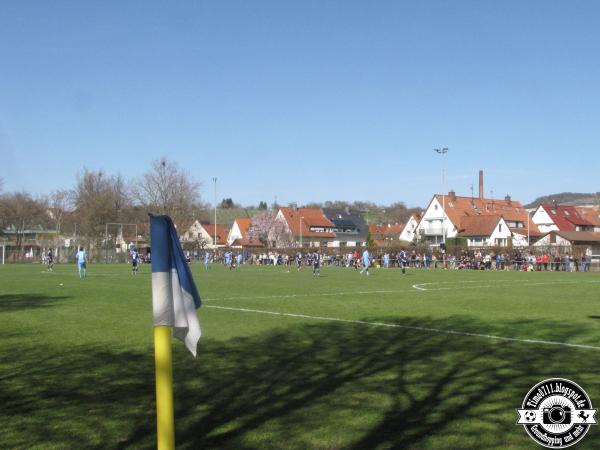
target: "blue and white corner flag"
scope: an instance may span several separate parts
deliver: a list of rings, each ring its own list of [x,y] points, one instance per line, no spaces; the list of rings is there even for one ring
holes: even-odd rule
[[[195,357],[197,344],[201,334],[200,325],[196,310],[201,306],[201,300],[182,250],[174,225],[170,217],[163,215],[158,216],[150,215],[152,280],[153,321],[155,326],[163,325],[173,327],[173,334],[182,341]]]

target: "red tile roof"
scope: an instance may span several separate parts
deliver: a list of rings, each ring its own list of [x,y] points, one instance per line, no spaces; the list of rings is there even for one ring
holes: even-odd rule
[[[600,232],[573,231],[551,231],[545,234],[558,235],[569,241],[574,244],[579,243],[596,243],[600,242]]]
[[[527,236],[528,232],[527,228],[525,227],[509,227],[512,233],[521,235],[522,236]],[[530,228],[529,231],[529,236],[532,237],[539,237],[543,235],[545,235],[536,227],[534,228]]]
[[[289,228],[294,236],[300,236],[300,223],[302,223],[302,237],[317,237],[328,238],[337,236],[334,232],[326,231],[321,232],[311,231],[311,227],[322,228],[326,230],[334,228],[335,226],[325,215],[320,208],[300,208],[296,210],[288,207],[280,209]]]
[[[527,228],[527,222],[530,221],[530,230],[537,232],[539,231],[537,227],[531,220],[528,213],[521,203],[515,200],[485,199],[449,195],[443,196],[439,194],[434,196],[441,205],[443,202],[442,196],[445,202],[446,215],[458,229],[461,225],[461,221],[463,217],[472,217],[485,215],[498,216],[502,216],[506,222],[521,222]]]
[[[396,223],[394,224],[386,224],[382,225],[372,224],[369,225],[369,232],[373,237],[374,239],[387,238],[394,238],[399,236],[403,230],[406,225]]]
[[[463,236],[490,236],[501,219],[501,215],[494,215],[465,216],[461,218],[459,233]]]
[[[596,227],[600,227],[600,207],[575,207],[581,217]]]
[[[236,218],[234,223],[237,223],[239,229],[242,237],[237,239],[232,242],[231,246],[252,247],[261,247],[264,245],[258,240],[254,239],[250,239],[248,232],[252,225],[252,218]]]
[[[221,225],[217,224],[216,226],[217,240],[217,245],[227,245],[228,230]],[[201,225],[210,236],[214,239],[215,229],[215,225],[213,224],[201,223]]]
[[[574,206],[542,204],[540,206],[544,209],[561,231],[575,231],[576,226],[593,226],[593,224],[589,222],[583,217],[581,216],[579,212]]]
[[[252,219],[250,218],[236,218],[234,223],[237,223],[239,230],[243,237],[246,237],[249,230],[252,224]]]

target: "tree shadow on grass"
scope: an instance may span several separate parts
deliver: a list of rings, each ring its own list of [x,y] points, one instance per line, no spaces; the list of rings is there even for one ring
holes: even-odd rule
[[[2,294],[0,297],[0,312],[7,312],[28,309],[35,309],[49,307],[54,305],[59,302],[72,297],[66,296],[50,296],[42,294]]]
[[[397,328],[387,328],[335,323],[300,324],[291,320],[289,328],[223,342],[202,338],[197,359],[192,359],[179,343],[175,344],[174,365],[177,440],[178,449],[215,448],[357,448],[440,449],[535,448],[521,427],[516,426],[516,411],[528,390],[541,379],[561,376],[581,383],[593,400],[600,395],[596,375],[600,360],[600,352],[498,341]],[[0,381],[0,432],[6,448],[151,448],[155,447],[154,378],[152,352],[121,352],[99,347],[81,346],[70,348],[22,348],[14,361],[3,363]],[[408,318],[401,324],[414,327],[445,329],[482,328],[483,324],[457,317],[443,320]],[[537,339],[575,338],[583,331],[563,323],[521,323],[530,325]],[[590,433],[579,448],[600,448],[598,433]]]

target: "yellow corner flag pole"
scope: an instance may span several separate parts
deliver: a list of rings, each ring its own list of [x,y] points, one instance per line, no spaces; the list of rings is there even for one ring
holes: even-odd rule
[[[171,337],[172,328],[167,326],[154,326],[155,359],[156,385],[157,431],[157,450],[175,450],[174,422],[173,391],[172,360]]]

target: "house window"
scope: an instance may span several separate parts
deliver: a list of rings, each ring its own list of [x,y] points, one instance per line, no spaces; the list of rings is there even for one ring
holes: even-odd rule
[[[438,206],[436,203],[434,206],[434,210],[438,210]]]
[[[501,232],[502,232],[502,224],[499,224],[498,231]]]
[[[569,212],[568,211],[564,211],[564,215],[567,216],[569,216]]]

